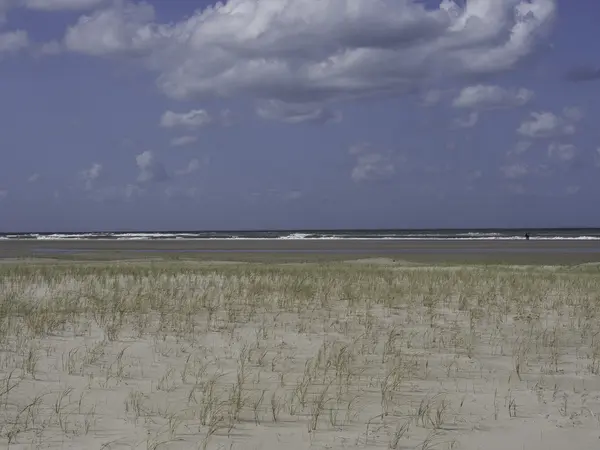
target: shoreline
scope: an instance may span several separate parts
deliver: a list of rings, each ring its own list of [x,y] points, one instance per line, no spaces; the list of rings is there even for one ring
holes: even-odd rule
[[[558,265],[565,264],[600,263],[600,240],[444,240],[340,239],[307,239],[297,240],[275,239],[255,239],[133,240],[91,240],[10,240],[0,241],[0,259],[34,259],[56,260],[63,259],[92,261],[97,260],[121,260],[147,258],[171,259],[218,260],[249,262],[323,262],[353,260],[371,258],[388,258],[394,261],[422,263],[489,264],[535,264]]]
[[[147,239],[125,238],[86,238],[82,239],[76,238],[36,239],[32,238],[0,239],[0,245],[5,242],[26,242],[49,243],[56,242],[60,243],[71,242],[100,242],[104,243],[113,242],[123,243],[128,242],[141,243],[164,242],[286,242],[374,242],[382,243],[386,242],[397,243],[499,243],[497,244],[522,242],[533,243],[537,242],[548,243],[568,243],[572,242],[593,243],[598,243],[600,246],[600,238],[573,238],[563,237],[559,238],[553,237],[536,237],[529,240],[522,238],[423,238],[342,238],[247,238],[151,238]]]

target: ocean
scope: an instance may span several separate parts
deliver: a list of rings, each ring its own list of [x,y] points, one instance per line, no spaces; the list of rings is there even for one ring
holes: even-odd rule
[[[419,240],[523,240],[525,233],[529,233],[531,240],[600,240],[600,228],[561,228],[557,229],[434,229],[412,230],[387,229],[369,230],[304,230],[282,231],[172,231],[158,232],[148,231],[118,232],[75,232],[53,233],[0,233],[0,240],[37,240],[41,241],[56,240],[137,240],[141,241],[150,240]]]

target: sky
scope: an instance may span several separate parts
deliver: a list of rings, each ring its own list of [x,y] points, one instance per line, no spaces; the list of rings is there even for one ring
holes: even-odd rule
[[[0,232],[120,230],[216,230],[369,228],[600,227],[600,54],[595,43],[600,41],[600,2],[594,0],[226,0],[0,0]]]

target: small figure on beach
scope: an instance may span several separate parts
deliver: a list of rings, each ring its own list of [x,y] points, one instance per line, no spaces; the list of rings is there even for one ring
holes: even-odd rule
[[[526,231],[525,235],[525,239],[528,240],[530,239],[530,237],[528,233]]]

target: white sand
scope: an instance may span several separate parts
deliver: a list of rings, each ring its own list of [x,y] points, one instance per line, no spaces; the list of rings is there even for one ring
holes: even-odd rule
[[[339,280],[319,281],[318,274],[309,273],[312,290],[281,290],[295,278],[262,273],[253,280],[246,275],[190,274],[145,278],[98,278],[70,275],[52,283],[32,279],[5,281],[0,300],[43,305],[24,319],[14,319],[0,346],[0,449],[240,449],[290,450],[364,448],[502,450],[600,449],[600,360],[599,281],[591,276],[555,275],[545,272],[509,274],[394,269],[393,277],[385,281],[375,272],[360,277],[359,267]],[[42,307],[70,299],[89,306],[93,295],[111,297],[116,279],[121,286],[115,297],[138,294],[140,309],[124,315],[122,323],[101,311],[75,314],[48,334],[30,338],[34,326],[48,325],[59,313],[41,314]],[[406,424],[406,431],[395,443],[393,434]],[[203,311],[193,309],[203,294]],[[260,281],[278,287],[260,289]],[[514,368],[520,359],[520,379]],[[215,306],[210,321],[206,311]]]

